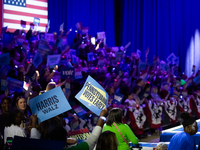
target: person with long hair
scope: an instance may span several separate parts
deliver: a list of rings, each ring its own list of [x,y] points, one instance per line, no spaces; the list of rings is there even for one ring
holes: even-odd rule
[[[118,143],[115,133],[108,131],[103,132],[101,135],[100,135],[98,140],[97,143],[96,150],[117,150],[118,144]]]
[[[22,123],[21,121],[20,127],[25,129],[25,128],[27,125],[29,121],[29,113],[31,114],[30,110],[31,111],[29,106],[28,106],[26,101],[24,97],[25,96],[18,96],[16,99],[15,103],[16,107],[20,112],[21,110],[22,116]]]
[[[128,150],[130,149],[128,143],[130,141],[134,144],[138,144],[138,140],[137,138],[132,131],[128,125],[122,123],[122,116],[123,118],[122,110],[119,108],[113,108],[110,112],[107,119],[106,124],[104,124],[103,131],[103,132],[108,131],[110,131],[116,134],[117,139],[119,144],[117,149],[120,150]]]

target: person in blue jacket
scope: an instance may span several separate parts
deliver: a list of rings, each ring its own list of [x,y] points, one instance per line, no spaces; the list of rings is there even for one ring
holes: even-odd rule
[[[192,117],[191,117],[189,113],[185,112],[181,114],[181,117],[183,120],[182,124],[184,128],[184,132],[180,132],[176,134],[171,138],[170,143],[168,149],[169,150],[196,150],[196,144],[193,135],[197,134],[198,128],[196,120]]]

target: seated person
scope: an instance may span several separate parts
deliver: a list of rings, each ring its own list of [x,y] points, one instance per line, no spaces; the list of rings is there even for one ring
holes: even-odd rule
[[[138,144],[138,140],[137,138],[132,131],[128,125],[122,123],[122,119],[123,115],[122,114],[122,110],[118,108],[113,108],[110,112],[107,119],[106,123],[103,128],[103,132],[108,131],[110,131],[116,134],[117,139],[119,144],[118,146],[118,150],[125,150],[130,149],[128,144],[129,140],[134,144]]]
[[[171,138],[170,143],[168,149],[169,150],[196,150],[196,144],[193,136],[191,135],[195,135],[197,133],[198,129],[197,123],[195,119],[192,117],[191,117],[189,113],[185,112],[181,114],[181,117],[183,120],[182,124],[184,128],[184,131],[182,132],[177,133]]]

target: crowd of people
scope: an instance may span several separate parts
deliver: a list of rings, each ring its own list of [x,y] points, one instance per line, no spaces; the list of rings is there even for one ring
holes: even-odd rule
[[[177,72],[172,70],[179,68],[177,64],[165,63],[166,69],[161,68],[161,62],[158,57],[154,57],[154,62],[148,62],[148,53],[152,52],[148,48],[145,52],[146,59],[142,61],[139,54],[134,52],[130,55],[126,54],[127,47],[111,48],[107,46],[105,40],[96,36],[94,45],[91,40],[93,38],[87,33],[83,33],[77,28],[74,41],[72,45],[67,44],[67,35],[72,33],[61,30],[59,34],[53,33],[54,38],[51,42],[45,39],[45,33],[36,32],[31,29],[27,32],[20,30],[16,30],[12,40],[8,45],[1,44],[0,54],[10,53],[10,63],[1,66],[1,86],[0,97],[1,103],[0,122],[1,148],[8,148],[7,140],[14,137],[14,135],[39,139],[67,141],[65,149],[93,149],[97,142],[96,149],[99,150],[105,149],[104,145],[109,149],[129,149],[129,140],[134,144],[138,144],[138,138],[144,135],[144,129],[148,128],[151,135],[155,132],[160,131],[163,124],[172,124],[178,122],[180,117],[180,112],[188,112],[197,119],[200,117],[200,104],[199,102],[200,90],[198,82],[194,82],[194,78],[199,76],[199,72],[193,72],[192,76],[188,77],[183,73]],[[80,106],[86,113],[80,117],[73,109],[43,122],[39,124],[37,122],[37,115],[32,114],[29,104],[31,99],[52,89],[58,86],[61,87],[68,101],[71,106]],[[88,75],[95,79],[106,91],[109,95],[108,104],[111,110],[103,109],[99,117],[92,112],[75,98],[76,94],[80,91]],[[85,141],[73,147],[69,148],[71,144],[75,144],[77,141],[73,139],[67,139],[67,132],[83,128],[87,128],[92,132],[90,137]],[[28,87],[23,89],[23,93],[10,90],[10,85],[5,84],[8,77],[24,82]],[[81,77],[72,79],[60,79],[60,70],[63,68],[75,68],[75,71],[81,72]],[[47,66],[47,55],[53,55],[60,54],[61,58],[60,63],[54,66]],[[42,57],[42,62],[37,66],[33,65],[34,57],[39,53]],[[115,104],[116,93],[123,95],[119,102]],[[71,54],[72,49],[76,51],[75,58]],[[92,54],[92,58],[88,58],[88,53]]]

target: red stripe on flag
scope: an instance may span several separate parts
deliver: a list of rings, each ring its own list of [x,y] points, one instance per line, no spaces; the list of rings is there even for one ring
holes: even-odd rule
[[[31,17],[35,17],[44,19],[48,19],[49,18],[45,15],[42,15],[29,13],[21,12],[10,10],[8,10],[4,9],[4,13],[12,14],[17,15],[19,15]]]
[[[47,0],[37,0],[35,1],[46,2],[47,4]]]
[[[2,29],[3,25],[3,2],[4,1],[0,0],[0,29]]]
[[[49,9],[47,7],[43,7],[29,4],[26,4],[26,7],[29,8],[36,9],[43,10],[47,11]]]
[[[17,29],[7,28],[6,32],[14,33]],[[27,32],[29,30],[24,30]]]
[[[5,19],[6,18],[3,19],[4,23],[9,23],[20,24],[21,26],[21,21],[19,20]],[[41,27],[45,27],[48,25],[44,23],[40,23],[39,27],[40,26]],[[29,25],[34,22],[29,22],[25,21],[26,23],[26,25]]]

